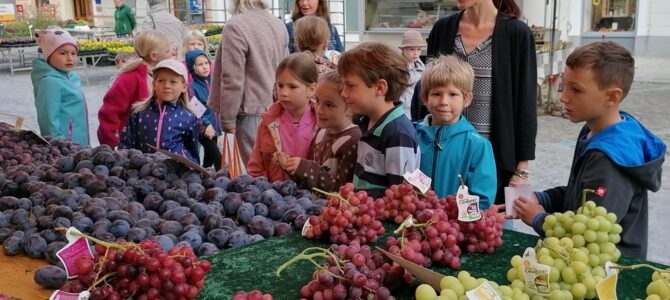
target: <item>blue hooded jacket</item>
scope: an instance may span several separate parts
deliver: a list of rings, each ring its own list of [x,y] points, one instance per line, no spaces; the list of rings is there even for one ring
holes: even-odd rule
[[[184,107],[177,101],[173,103],[164,103],[160,104],[152,97],[149,107],[143,111],[133,112],[128,119],[120,138],[119,149],[137,149],[147,153],[156,152],[151,148],[147,144],[181,155],[196,163],[199,163],[199,148],[198,139],[200,128],[198,125],[197,119],[193,113]]]
[[[210,125],[212,125],[216,132],[217,136],[222,134],[218,119],[214,112],[207,104],[209,96],[211,83],[211,75],[206,77],[202,77],[196,74],[194,67],[195,63],[197,57],[202,55],[210,59],[205,52],[199,49],[195,49],[187,52],[185,55],[185,61],[188,71],[191,75],[193,81],[188,85],[194,96],[204,105],[208,107],[202,117],[203,129]]]
[[[547,214],[555,212],[575,211],[582,205],[582,193],[586,188],[597,192],[586,197],[617,216],[617,223],[622,226],[621,241],[617,246],[623,255],[645,259],[647,253],[648,217],[649,212],[647,191],[658,191],[661,185],[662,167],[666,153],[666,145],[628,113],[620,112],[621,121],[606,128],[591,137],[587,137],[590,131],[586,125],[580,133],[575,149],[569,180],[566,186],[561,186],[535,193],[546,212],[535,216],[531,224],[537,233],[543,233],[542,225]]]
[[[63,72],[53,67],[44,59],[38,58],[33,61],[33,69],[31,74],[38,120],[41,135],[67,139],[84,146],[90,146],[87,106],[84,93],[81,89],[79,77],[75,71]]]
[[[447,126],[430,126],[432,116],[428,114],[421,123],[416,124],[417,138],[422,153],[421,157],[420,170],[432,179],[432,188],[440,198],[456,193],[460,184],[458,177],[459,173],[468,187],[470,194],[480,196],[480,208],[487,208],[495,201],[497,180],[496,166],[492,147],[489,141],[478,133],[463,115],[457,123]]]

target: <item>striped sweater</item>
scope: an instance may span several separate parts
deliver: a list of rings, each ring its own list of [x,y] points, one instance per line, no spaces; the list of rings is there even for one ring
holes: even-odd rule
[[[357,190],[364,190],[371,196],[376,198],[382,196],[385,189],[394,184],[399,184],[404,181],[403,174],[408,171],[413,171],[419,167],[420,157],[420,150],[417,142],[415,129],[409,119],[405,116],[402,103],[390,110],[372,127],[368,131],[369,119],[365,117],[360,124],[362,135],[358,143],[357,160],[354,175],[354,185]]]

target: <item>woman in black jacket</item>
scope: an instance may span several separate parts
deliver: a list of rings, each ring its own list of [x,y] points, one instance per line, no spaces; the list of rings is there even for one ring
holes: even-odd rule
[[[471,64],[475,71],[474,94],[473,103],[463,112],[466,117],[481,134],[490,139],[496,160],[498,176],[498,191],[495,203],[504,203],[503,186],[524,184],[528,176],[528,161],[534,159],[537,126],[536,97],[537,84],[535,46],[532,33],[527,25],[518,19],[520,10],[513,0],[458,0],[458,6],[461,12],[439,20],[432,29],[428,38],[427,55],[429,59],[448,54],[454,55]]]

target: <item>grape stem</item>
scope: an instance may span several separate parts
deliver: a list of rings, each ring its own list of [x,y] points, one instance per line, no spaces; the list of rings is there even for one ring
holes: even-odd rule
[[[582,197],[581,206],[585,206],[584,205],[586,202],[587,195],[590,194],[595,193],[595,191],[591,189],[584,189],[582,192]]]
[[[537,245],[544,247],[553,252],[557,255],[568,264],[572,263],[572,260],[564,254],[555,249],[551,247],[543,240],[541,240],[540,243],[542,245]]]
[[[91,291],[94,288],[99,284],[105,281],[109,278],[117,275],[117,272],[112,272],[105,275],[99,279],[94,282],[87,290],[87,291]]]
[[[77,231],[72,231],[70,234],[77,236],[83,237],[88,240],[92,241],[97,244],[99,244],[107,248],[112,248],[124,250],[129,247],[121,244],[106,242],[85,234]],[[67,228],[62,227],[58,227],[54,229],[56,230],[54,231],[62,232],[67,231]]]
[[[278,268],[276,272],[276,276],[280,276],[281,272],[289,266],[300,260],[307,260],[314,264],[318,268],[326,270],[334,276],[340,279],[343,279],[324,268],[312,259],[318,257],[326,258],[333,257],[338,268],[340,267],[337,256],[336,256],[331,252],[329,250],[317,247],[311,247],[304,250],[298,255],[292,258],[288,261],[283,264]],[[312,250],[318,250],[319,252],[308,254],[306,253]]]
[[[641,268],[647,268],[651,269],[660,273],[669,273],[670,275],[670,270],[666,270],[658,268],[648,264],[639,264],[627,266],[615,264],[616,265],[614,265],[610,267],[614,269],[629,270],[633,270]]]
[[[314,187],[313,190],[324,195],[337,198],[341,201],[349,205],[350,206],[352,206],[348,200],[343,197],[338,193],[332,192],[327,192],[318,188]]]

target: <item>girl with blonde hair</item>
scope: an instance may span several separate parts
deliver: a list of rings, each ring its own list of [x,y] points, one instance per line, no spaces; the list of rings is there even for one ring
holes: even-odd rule
[[[128,119],[125,127],[121,134],[120,149],[129,148],[138,149],[144,152],[155,152],[149,145],[181,155],[199,164],[198,142],[199,130],[197,117],[190,111],[189,106],[187,88],[187,72],[181,63],[173,59],[166,59],[155,65],[152,98],[133,104],[132,108],[133,112]]]
[[[330,36],[330,31],[327,22],[320,17],[312,16],[306,16],[299,19],[295,24],[295,42],[297,47],[300,52],[304,52],[312,56],[317,66],[319,76],[331,70],[336,69],[336,67],[332,62],[325,58],[328,43]]]
[[[100,144],[105,144],[115,148],[119,142],[119,136],[130,114],[132,105],[139,101],[145,100],[152,95],[152,79],[151,74],[154,66],[163,60],[174,57],[175,53],[172,46],[166,42],[166,36],[156,31],[144,31],[135,36],[134,48],[139,58],[129,61],[120,69],[119,74],[103,98],[103,103],[98,113],[98,117],[100,124],[97,133]]]

